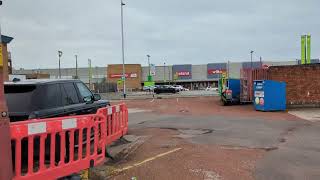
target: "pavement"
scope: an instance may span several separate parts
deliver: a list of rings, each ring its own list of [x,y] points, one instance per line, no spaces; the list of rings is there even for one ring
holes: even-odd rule
[[[252,106],[220,106],[218,97],[198,97],[196,98],[180,98],[145,100],[131,100],[125,101],[129,108],[129,134],[138,137],[146,137],[141,145],[128,155],[122,157],[120,161],[108,164],[108,169],[112,169],[104,176],[113,179],[129,179],[133,178],[142,179],[211,179],[215,180],[236,179],[260,179],[264,180],[301,179],[320,179],[320,173],[318,169],[320,162],[320,156],[318,156],[320,149],[319,137],[320,125],[317,121],[310,121],[286,112],[262,112],[254,111]]]
[[[218,96],[218,92],[214,91],[196,90],[192,91],[182,91],[178,93],[173,94],[171,93],[153,94],[152,92],[127,92],[127,97],[125,98],[131,100],[151,99],[158,99],[177,98],[196,97],[206,96],[204,97],[211,96]],[[102,93],[101,95],[103,99],[107,99],[112,101],[117,100],[123,100],[123,96],[121,92],[119,93]]]

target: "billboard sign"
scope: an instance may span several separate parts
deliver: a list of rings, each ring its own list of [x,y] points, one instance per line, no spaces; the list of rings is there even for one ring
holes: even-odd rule
[[[207,78],[210,79],[216,78],[220,78],[222,74],[226,72],[227,66],[227,64],[225,63],[209,63],[211,64],[207,64]]]
[[[192,66],[191,64],[187,64],[185,65],[174,65],[172,66],[172,70],[174,78],[172,79],[179,80],[187,80],[192,79]]]

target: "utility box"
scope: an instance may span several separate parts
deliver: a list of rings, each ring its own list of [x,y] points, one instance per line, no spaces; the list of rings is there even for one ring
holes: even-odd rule
[[[254,82],[254,106],[256,110],[263,111],[285,111],[286,109],[286,84],[285,82],[281,82],[269,80],[257,80],[255,81]]]

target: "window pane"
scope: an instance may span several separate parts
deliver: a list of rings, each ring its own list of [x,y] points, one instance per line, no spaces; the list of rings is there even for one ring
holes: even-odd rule
[[[80,94],[82,97],[82,98],[90,96],[92,96],[92,94],[90,90],[89,90],[85,84],[81,83],[76,83],[77,86],[79,90]]]
[[[44,85],[40,86],[38,94],[37,103],[38,101],[37,105],[39,110],[41,109],[45,109],[54,108],[60,106],[60,94],[59,85],[57,84],[50,84],[48,85]]]
[[[62,89],[64,90],[63,99],[63,104],[66,105],[75,104],[79,103],[78,94],[77,96],[76,90],[73,83],[64,83],[66,84],[62,84]]]

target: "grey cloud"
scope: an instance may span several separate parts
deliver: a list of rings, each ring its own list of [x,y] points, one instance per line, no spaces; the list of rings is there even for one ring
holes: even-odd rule
[[[299,58],[300,47],[300,34],[305,33],[312,33],[312,58],[318,58],[320,54],[320,20],[318,22],[320,2],[316,0],[299,1],[295,0],[270,0],[266,1],[248,0],[228,0],[224,1],[210,0],[163,0],[159,1],[137,0],[124,0],[126,4],[124,11],[125,15],[125,33],[126,63],[146,63],[146,54],[151,54],[153,63],[161,65],[164,61],[168,64],[191,63],[196,64],[214,62],[247,60],[251,49],[255,50],[255,58],[262,56],[267,59],[279,59],[285,60]],[[36,68],[57,67],[57,49],[63,50],[63,66],[70,67],[74,66],[74,53],[79,55],[80,66],[87,66],[87,59],[91,58],[95,66],[105,66],[110,63],[121,63],[120,8],[120,0],[101,0],[89,1],[79,0],[75,1],[55,0],[6,0],[0,10],[0,17],[3,33],[14,37],[15,39],[10,46],[15,67]]]

